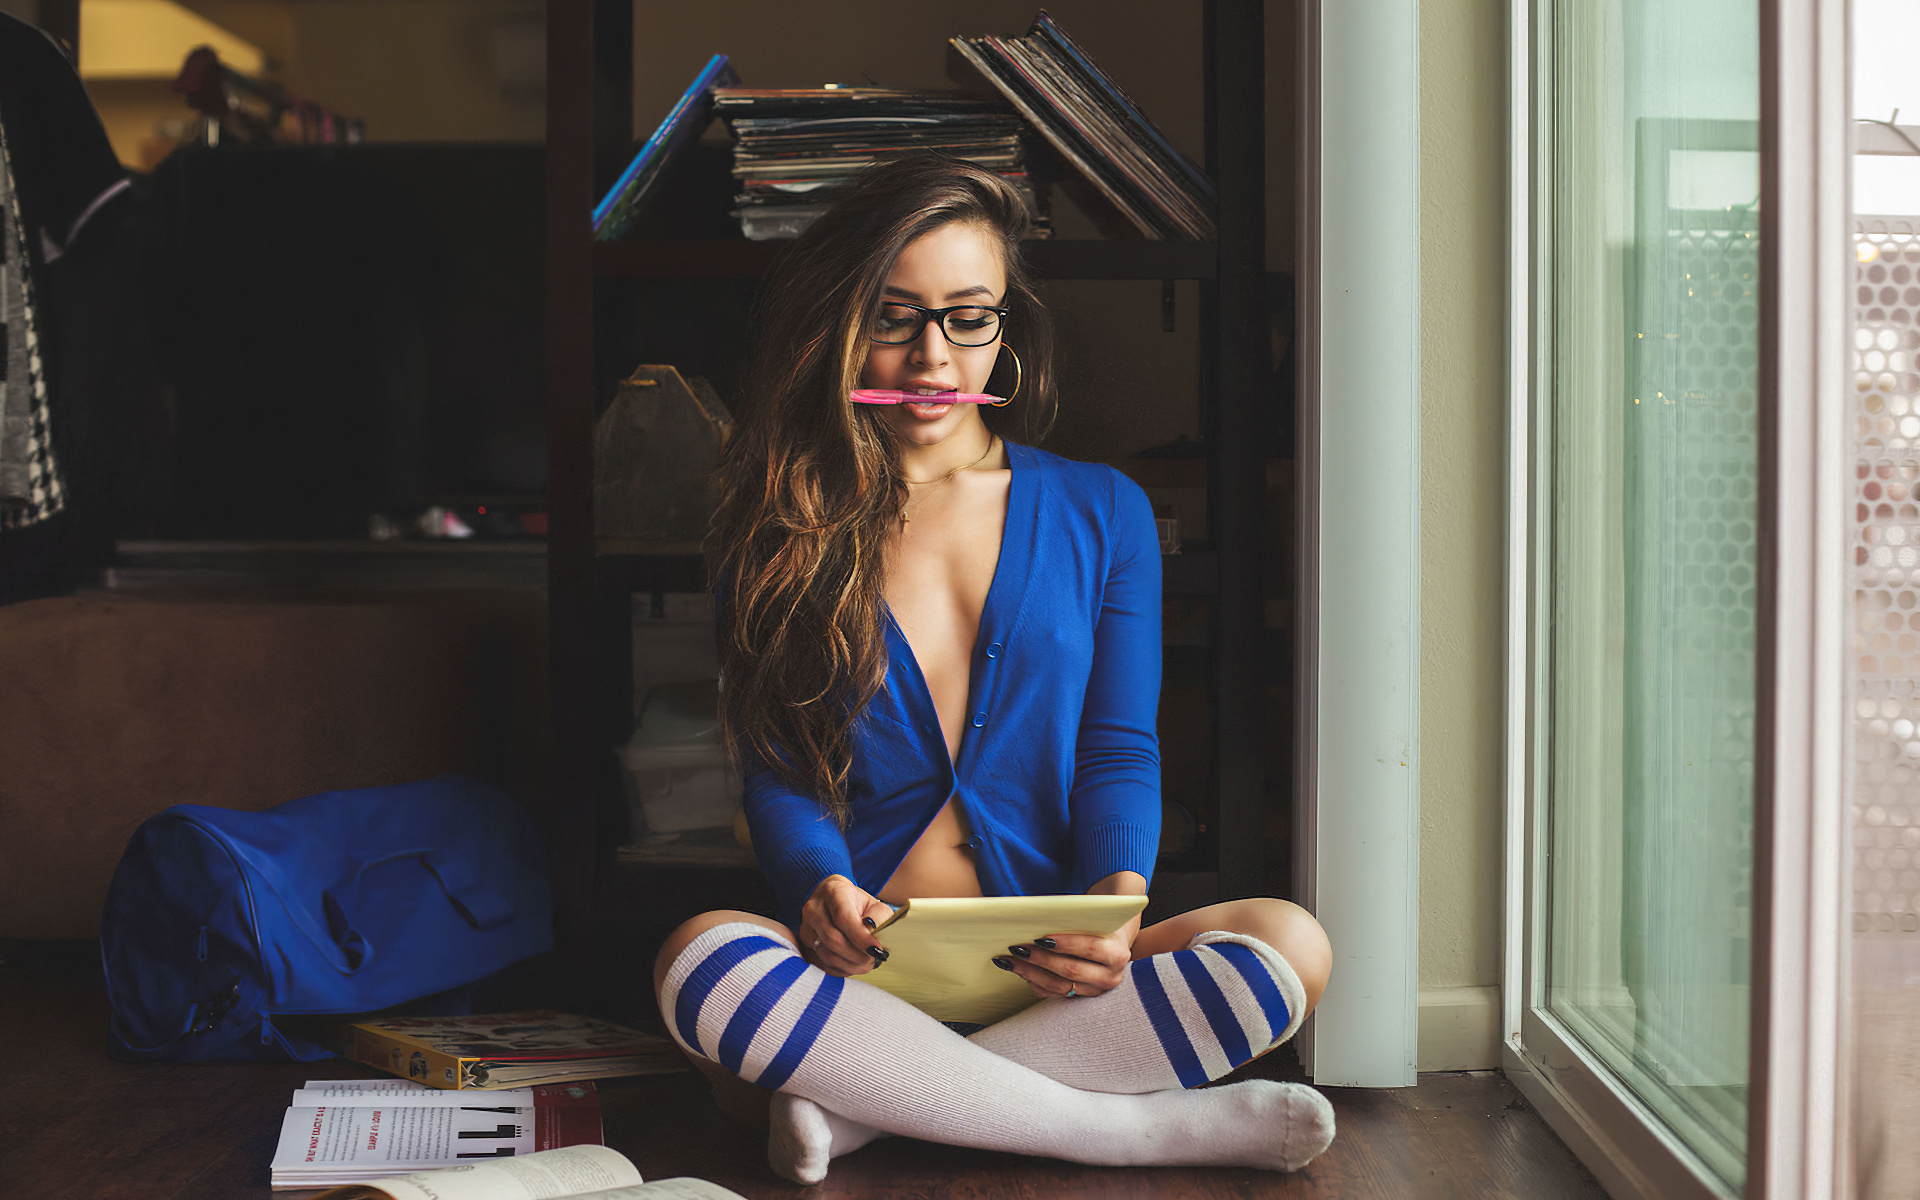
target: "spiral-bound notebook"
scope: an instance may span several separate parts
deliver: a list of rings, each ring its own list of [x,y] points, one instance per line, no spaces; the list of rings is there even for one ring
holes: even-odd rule
[[[1021,1011],[1037,1000],[1021,977],[992,965],[993,957],[1008,955],[1008,947],[1058,933],[1087,933],[1104,936],[1116,932],[1148,905],[1146,896],[1045,895],[1020,897],[926,898],[908,900],[875,934],[889,954],[888,962],[858,977],[944,1021],[989,1024]]]

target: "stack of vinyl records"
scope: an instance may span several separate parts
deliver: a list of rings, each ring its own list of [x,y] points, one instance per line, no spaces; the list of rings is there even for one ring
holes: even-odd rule
[[[1181,154],[1077,44],[1043,10],[1025,37],[958,37],[951,39],[956,76],[969,83],[976,74],[998,91],[1146,238],[1208,240],[1215,236],[1215,188],[1206,174]]]
[[[1036,222],[1032,236],[1049,236],[1045,209],[1028,176],[1023,119],[1006,103],[957,94],[870,88],[829,87],[810,89],[715,88],[714,112],[728,124],[736,138],[732,175],[741,183],[734,213],[748,239],[794,238],[828,207],[840,189],[865,168],[903,152],[934,149],[999,173],[1021,191]]]

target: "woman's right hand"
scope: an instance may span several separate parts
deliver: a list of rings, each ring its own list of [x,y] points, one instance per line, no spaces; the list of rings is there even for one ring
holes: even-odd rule
[[[873,937],[874,929],[892,915],[893,909],[841,875],[830,875],[821,881],[803,907],[798,929],[804,958],[832,974],[847,976],[863,974],[886,961],[887,953]]]

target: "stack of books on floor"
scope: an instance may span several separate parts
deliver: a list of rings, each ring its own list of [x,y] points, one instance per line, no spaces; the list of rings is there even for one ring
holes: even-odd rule
[[[310,1035],[344,1057],[435,1088],[453,1090],[511,1088],[625,1076],[667,1073],[689,1069],[685,1059],[671,1040],[579,1015],[543,1010],[459,1016],[380,1017],[354,1022],[316,1022]]]
[[[600,1145],[603,1140],[598,1094],[591,1082],[490,1092],[484,1099],[397,1079],[311,1081],[293,1093],[270,1168],[273,1189],[335,1187],[408,1173],[579,1145]]]
[[[1004,97],[1145,238],[1209,240],[1215,236],[1216,193],[1211,179],[1170,144],[1169,140],[1068,35],[1043,10],[1025,37],[956,37],[950,40],[953,75],[963,83],[977,86],[983,81]]]
[[[1050,233],[1045,206],[1029,179],[1022,118],[1005,102],[959,94],[845,87],[760,89],[714,88],[714,113],[727,123],[736,138],[733,175],[741,183],[734,213],[748,239],[796,238],[855,175],[883,159],[914,150],[937,150],[996,172],[1020,189],[1035,220],[1034,237]]]

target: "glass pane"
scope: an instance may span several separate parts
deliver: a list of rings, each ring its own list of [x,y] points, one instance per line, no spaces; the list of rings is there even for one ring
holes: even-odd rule
[[[1552,540],[1546,1007],[1650,1113],[1732,1189],[1743,1183],[1746,1107],[1756,580],[1758,120],[1758,0],[1554,0],[1551,88]]]
[[[1909,50],[1920,37],[1920,12],[1910,0],[1854,0],[1854,113],[1859,118],[1897,122],[1904,131],[1864,125],[1854,168],[1854,352],[1850,393],[1855,424],[1855,521],[1851,563],[1855,593],[1853,835],[1853,1091],[1851,1113],[1856,1200],[1908,1200],[1920,1177],[1920,998],[1920,732],[1920,420],[1920,145],[1920,84]]]

